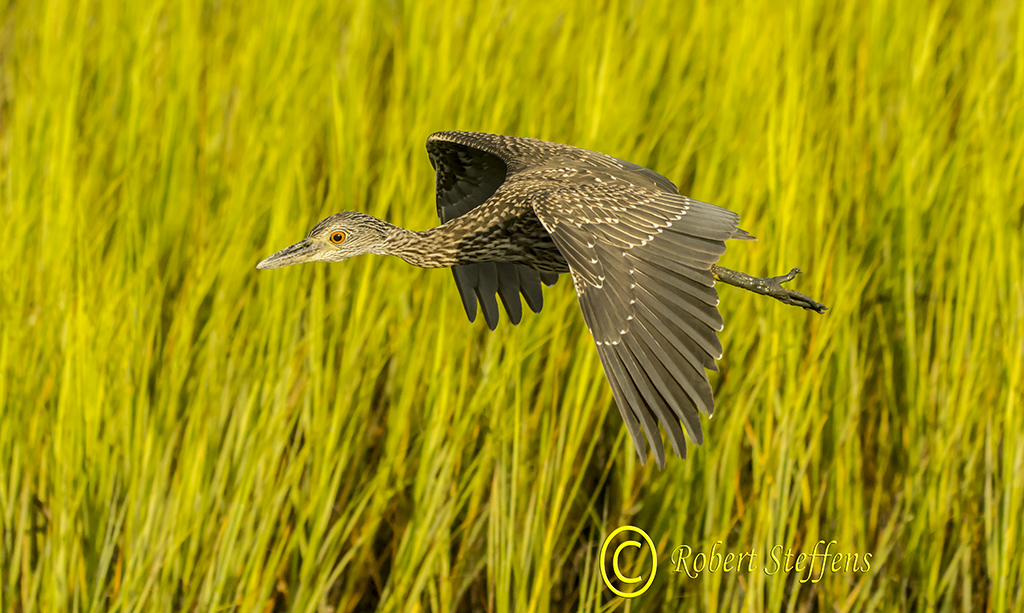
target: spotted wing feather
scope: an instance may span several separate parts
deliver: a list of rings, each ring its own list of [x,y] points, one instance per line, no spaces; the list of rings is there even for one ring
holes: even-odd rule
[[[722,329],[711,266],[725,250],[725,240],[737,236],[738,216],[726,210],[665,191],[618,180],[614,185],[582,184],[534,198],[534,210],[568,262],[584,318],[594,338],[618,407],[643,462],[647,456],[643,433],[651,443],[658,466],[664,467],[665,455],[657,423],[661,422],[676,453],[685,458],[684,428],[695,443],[703,442],[698,412],[713,412],[713,395],[705,370],[714,368],[723,351],[716,333]]]

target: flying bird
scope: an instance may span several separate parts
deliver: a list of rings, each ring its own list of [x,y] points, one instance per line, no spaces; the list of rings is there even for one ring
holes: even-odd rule
[[[728,210],[683,196],[672,182],[658,173],[628,161],[570,146],[528,138],[456,131],[432,133],[425,145],[436,174],[436,206],[441,225],[421,232],[407,230],[360,212],[340,212],[317,223],[305,239],[262,260],[256,268],[269,269],[310,262],[335,262],[363,254],[394,255],[417,267],[451,268],[468,318],[475,321],[478,303],[490,330],[498,325],[500,299],[511,322],[518,325],[522,315],[521,295],[535,314],[543,307],[542,285],[554,285],[560,273],[570,273],[584,319],[592,335],[618,408],[643,464],[647,457],[644,432],[660,468],[665,468],[665,455],[658,423],[663,427],[676,454],[685,458],[684,427],[695,444],[703,442],[699,412],[711,415],[715,402],[705,370],[715,370],[723,350],[716,333],[723,329],[715,286],[716,279],[822,314],[827,308],[804,295],[781,286],[800,272],[798,268],[778,277],[758,278],[715,265],[730,239],[753,240],[752,236],[738,227],[739,216]]]

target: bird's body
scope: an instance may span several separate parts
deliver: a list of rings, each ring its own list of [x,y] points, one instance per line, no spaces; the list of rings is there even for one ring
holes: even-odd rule
[[[722,329],[713,269],[729,238],[753,238],[737,226],[739,217],[730,211],[682,196],[670,180],[648,169],[599,153],[534,139],[465,132],[439,132],[428,138],[427,149],[436,172],[437,211],[443,225],[421,232],[405,230],[361,213],[339,213],[318,223],[305,240],[262,261],[259,268],[271,268],[309,261],[335,261],[363,253],[390,254],[425,268],[451,267],[470,321],[475,319],[478,301],[490,328],[497,326],[499,297],[513,324],[521,321],[520,293],[535,313],[542,308],[541,284],[553,285],[559,273],[571,273],[585,321],[593,336],[621,414],[643,461],[647,457],[641,428],[650,440],[659,466],[665,466],[658,421],[663,425],[677,454],[686,456],[681,423],[695,442],[702,441],[698,410],[711,414],[714,398],[704,369],[713,369],[723,352],[716,333]],[[789,278],[756,279],[765,289],[725,280],[819,312],[825,307],[779,285]]]

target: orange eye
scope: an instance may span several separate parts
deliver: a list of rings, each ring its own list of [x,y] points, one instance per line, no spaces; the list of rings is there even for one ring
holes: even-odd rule
[[[333,233],[330,237],[331,242],[335,244],[340,244],[345,240],[346,236],[344,232],[337,231]]]

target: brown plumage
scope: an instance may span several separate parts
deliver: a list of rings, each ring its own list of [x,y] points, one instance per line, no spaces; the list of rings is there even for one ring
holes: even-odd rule
[[[823,305],[781,286],[799,271],[764,280],[715,266],[727,239],[753,239],[738,226],[738,214],[680,195],[672,182],[649,169],[599,153],[534,139],[452,131],[432,134],[426,148],[436,172],[437,211],[442,225],[423,232],[408,231],[361,213],[344,212],[317,223],[305,240],[265,259],[258,268],[272,268],[310,261],[337,261],[363,253],[392,254],[422,268],[451,267],[469,319],[475,320],[478,303],[491,330],[498,324],[500,299],[513,325],[522,317],[521,294],[534,313],[543,307],[542,284],[553,285],[559,273],[570,272],[584,318],[593,336],[617,404],[642,461],[646,460],[645,431],[660,467],[666,462],[658,422],[665,428],[676,454],[685,457],[684,427],[696,444],[703,441],[698,411],[712,414],[714,397],[704,369],[714,370],[723,350],[716,334],[722,329],[715,278],[821,313]]]

